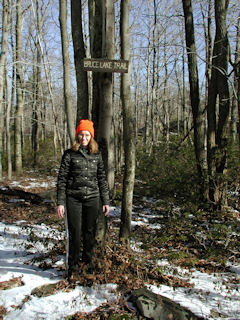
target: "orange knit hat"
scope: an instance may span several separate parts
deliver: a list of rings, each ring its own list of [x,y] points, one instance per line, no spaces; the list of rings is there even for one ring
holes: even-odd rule
[[[94,139],[94,123],[92,121],[85,119],[87,120],[80,120],[80,122],[76,130],[76,136],[78,135],[80,131],[89,131],[89,132]]]

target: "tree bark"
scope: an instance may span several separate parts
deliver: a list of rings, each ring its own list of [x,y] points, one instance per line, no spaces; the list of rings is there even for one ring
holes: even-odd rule
[[[148,47],[147,66],[147,72],[146,87],[147,85],[146,92],[146,99],[147,97],[146,105],[145,124],[145,132],[144,139],[145,145],[148,145],[150,141],[150,138],[151,138],[152,141],[152,137],[150,137],[150,130],[151,117],[152,113],[151,104],[150,84],[151,62],[151,32],[150,21],[148,21]],[[150,10],[150,0],[148,0],[148,10]]]
[[[12,66],[12,73],[11,78],[12,76],[11,95],[11,103],[12,109],[11,107],[10,123],[10,127],[13,127],[14,125],[15,111],[15,105],[16,93],[15,95],[16,87],[16,70],[14,66],[13,68]],[[11,52],[11,58],[14,65],[15,66],[16,60],[16,54],[14,36],[14,32],[13,15],[14,17],[13,2],[14,0],[9,1],[9,2],[11,10],[10,13],[10,32]]]
[[[163,99],[163,102],[162,106],[163,106],[164,117],[163,121],[164,125],[164,134],[165,140],[168,145],[169,142],[169,135],[170,127],[169,129],[170,123],[170,116],[168,98],[167,87],[168,83],[168,79],[169,75],[168,74],[167,55],[167,47],[166,30],[164,30],[164,50],[163,48],[164,54],[164,67],[165,71],[164,80]]]
[[[115,183],[115,159],[114,148],[113,125],[113,113],[112,109],[113,99],[113,78],[112,73],[93,73],[93,97],[92,118],[94,122],[96,131],[96,138],[102,152],[111,199],[113,195]],[[89,19],[91,52],[92,58],[103,58],[114,59],[115,43],[114,41],[115,37],[115,23],[114,2],[110,0],[104,0],[100,1],[94,0],[89,0]],[[103,246],[106,228],[106,218],[100,209],[99,216],[99,220],[97,234],[98,243]]]
[[[82,1],[80,0],[79,1],[71,0],[71,17],[72,33],[74,52],[74,59],[76,75],[77,87],[77,109],[76,124],[77,126],[82,118],[89,118],[89,110],[88,87],[87,72],[83,70],[82,65],[82,61],[86,56],[85,52],[83,35],[82,24]]]
[[[208,103],[207,109],[208,115],[208,163],[209,185],[209,197],[213,204],[219,208],[226,204],[226,180],[224,179],[224,175],[227,163],[227,140],[228,120],[230,108],[230,96],[228,82],[229,45],[227,33],[226,21],[226,17],[228,5],[228,0],[215,0],[215,10],[216,32],[214,44],[212,64],[212,76],[209,84]],[[217,97],[219,101],[219,113],[218,120],[216,115],[217,101]]]
[[[156,140],[157,125],[157,104],[156,91],[157,93],[156,81],[157,73],[156,75],[157,70],[156,66],[157,62],[157,51],[156,49],[157,45],[156,41],[157,21],[157,11],[156,0],[153,0],[153,21],[152,42],[152,52],[153,50],[152,59],[152,79],[151,92],[152,100],[151,98],[152,103],[151,110],[151,119],[152,121],[151,125],[152,137],[152,142],[153,144]]]
[[[17,108],[15,118],[15,170],[17,174],[22,174],[22,128],[23,106],[23,86],[22,63],[22,34],[21,36],[22,28],[22,15],[21,0],[17,0],[17,7],[16,30],[16,79],[17,101]]]
[[[125,163],[122,202],[121,216],[120,237],[120,241],[127,244],[129,243],[130,234],[131,230],[132,210],[133,195],[135,174],[135,158],[136,148],[135,144],[136,140],[135,135],[135,125],[134,110],[131,98],[130,81],[131,75],[129,66],[128,73],[121,74],[121,97],[123,109],[123,135],[124,141]],[[121,48],[121,59],[128,60],[130,65],[130,56],[129,33],[129,14],[130,0],[121,0],[120,26]]]
[[[114,140],[113,135],[112,116],[113,118],[112,106],[113,92],[112,73],[93,73],[93,97],[92,118],[95,125],[96,137],[102,151],[104,161],[107,174],[107,178],[111,196],[114,192],[115,173]],[[106,0],[99,1],[93,0],[89,0],[89,9],[91,56],[94,58],[103,58],[112,59],[114,58],[115,38],[115,31],[114,24],[115,26],[114,4],[111,0]]]
[[[114,192],[115,172],[114,144],[113,131],[113,119],[112,121],[113,113],[112,109],[113,97],[113,74],[109,72],[105,72],[107,73],[102,73],[100,78],[101,84],[100,83],[101,92],[100,109],[98,121],[98,136],[97,138],[103,155],[103,159],[105,164],[110,194],[111,198]],[[102,58],[112,59],[114,58],[115,46],[115,30],[114,25],[115,25],[114,2],[111,0],[102,0],[103,25],[102,44]]]
[[[235,64],[234,77],[234,90],[232,99],[231,112],[231,124],[230,129],[232,141],[235,142],[237,139],[237,121],[238,117],[237,116],[238,102],[240,98],[238,95],[238,83],[240,75],[238,71],[238,66],[240,62],[239,56],[240,48],[240,15],[239,13],[238,19],[236,37],[236,42],[235,57],[234,66]]]
[[[6,65],[5,66],[5,78],[6,90],[5,88],[6,96],[6,141],[7,159],[7,169],[8,179],[11,180],[12,178],[12,171],[11,152],[11,141],[10,122],[10,113],[11,109],[10,98],[9,81],[8,76],[8,71]]]
[[[201,1],[201,10],[203,18],[203,22],[204,34],[206,49],[206,69],[205,73],[206,77],[206,105],[208,100],[207,96],[210,78],[211,78],[211,72],[212,52],[212,5],[212,0],[209,0],[208,6],[208,10],[207,23],[205,22],[206,18],[204,13],[205,9]]]
[[[208,96],[210,77],[211,79],[212,57],[213,50],[212,45],[212,10],[213,4],[212,0],[209,0],[208,6],[207,19],[207,23],[204,21],[206,20],[204,12],[205,8],[202,7],[202,2],[201,4],[201,8],[203,19],[204,34],[206,49],[206,67],[205,74],[206,78],[205,91],[206,91],[205,98],[205,105],[207,105],[208,101]],[[207,120],[206,113],[204,110],[204,149],[207,150]],[[207,197],[208,195],[208,189],[207,191]]]
[[[41,65],[42,61],[41,57],[41,53],[40,38],[41,30],[40,13],[39,0],[36,0],[36,21],[35,21],[37,32],[36,47],[37,51],[36,56],[37,54],[36,74],[34,75],[35,79],[34,90],[33,116],[32,131],[32,141],[34,157],[34,166],[35,168],[38,164],[38,160],[39,142],[39,138],[40,124],[39,126],[40,118],[40,107],[41,101],[40,97],[41,85]]]
[[[102,2],[98,0],[88,0],[89,24],[90,44],[90,48],[91,58],[102,58],[102,42],[103,32],[102,28],[103,22],[102,6]],[[98,72],[93,72],[92,75],[92,119],[94,123],[96,139],[99,141],[99,136],[98,129],[100,110],[100,103],[102,94],[101,83],[101,79],[102,75]],[[105,244],[107,225],[107,220],[102,210],[102,205],[100,205],[98,217],[99,217],[96,233],[96,241],[97,245],[103,249]],[[103,158],[106,169],[107,167],[107,163],[105,157]]]
[[[89,22],[90,44],[90,52],[92,58],[102,58],[102,53],[103,23],[102,2],[98,0],[88,0],[89,16]],[[92,75],[92,119],[95,125],[95,131],[97,139],[98,137],[98,126],[99,122],[100,104],[102,94],[101,89],[101,73],[97,72],[93,72]]]
[[[8,30],[8,23],[9,11],[8,2],[7,0],[3,0],[2,3],[2,35],[1,44],[0,65],[0,182],[2,179],[2,151],[3,145],[2,147],[3,127],[3,92],[4,76],[4,72],[6,61],[7,44]]]
[[[183,49],[182,60],[182,68],[183,72],[182,75],[182,85],[183,83],[182,92],[182,110],[183,128],[184,136],[187,134],[188,128],[187,112],[186,109],[186,95],[185,78],[185,54]],[[184,35],[182,35],[181,40],[181,41],[184,46]]]
[[[240,127],[240,64],[239,62],[237,67],[238,81],[237,90],[238,104],[238,122]],[[240,128],[238,131],[238,136],[239,150],[240,148]]]
[[[73,144],[75,137],[75,128],[74,121],[72,104],[71,89],[71,68],[69,54],[69,44],[67,22],[67,0],[59,0],[59,16],[61,35],[62,50],[63,68],[64,93],[65,109],[66,116],[67,122],[68,133],[70,138],[71,144]]]
[[[184,13],[185,25],[186,42],[188,62],[189,81],[190,87],[190,95],[192,111],[193,116],[194,134],[194,143],[195,153],[197,164],[198,173],[201,185],[201,194],[207,199],[206,168],[206,155],[204,149],[204,120],[203,111],[200,106],[199,85],[197,62],[195,39],[194,30],[193,14],[192,9],[192,4],[191,0],[182,0]]]
[[[240,64],[238,64],[237,68],[238,72],[237,70],[239,76],[238,77],[238,89],[237,93],[238,99],[238,123],[240,123]],[[239,150],[240,148],[240,130],[238,130],[238,134]]]

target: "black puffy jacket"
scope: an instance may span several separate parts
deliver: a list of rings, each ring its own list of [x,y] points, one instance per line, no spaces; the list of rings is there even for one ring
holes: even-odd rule
[[[75,197],[81,200],[88,199],[94,197],[100,196],[103,205],[109,204],[109,196],[108,185],[106,179],[102,157],[100,153],[89,154],[87,150],[83,149],[80,147],[78,151],[75,151],[71,149],[66,150],[63,155],[58,175],[57,188],[57,205],[65,205],[66,195]]]

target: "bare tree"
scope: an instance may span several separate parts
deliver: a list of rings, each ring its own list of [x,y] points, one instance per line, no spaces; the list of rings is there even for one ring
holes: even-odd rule
[[[61,138],[60,130],[59,130],[62,125],[62,123],[59,125],[58,121],[59,115],[57,112],[55,99],[53,91],[54,84],[53,84],[51,68],[48,66],[50,66],[48,54],[46,52],[45,53],[43,48],[44,40],[40,31],[37,26],[39,25],[43,26],[45,15],[46,17],[47,10],[49,5],[49,1],[43,11],[42,18],[41,16],[41,21],[37,22],[38,18],[38,14],[35,9],[33,5],[33,2],[31,2],[32,11],[34,19],[34,23],[36,27],[37,35],[36,45],[38,50],[38,52],[40,55],[39,62],[41,59],[44,70],[46,81],[46,87],[48,94],[50,104],[52,108],[52,112],[54,124],[54,145],[55,151],[57,146],[57,141],[60,148],[62,154],[63,153],[62,136]],[[44,99],[44,96],[41,101],[42,103]]]
[[[238,120],[237,113],[238,105],[240,98],[238,94],[238,85],[240,75],[238,71],[238,66],[240,62],[240,53],[239,55],[240,49],[240,13],[238,17],[238,22],[236,28],[236,47],[235,52],[234,71],[234,78],[233,93],[231,109],[231,136],[233,141],[237,141],[237,118]]]
[[[240,76],[238,76],[238,89],[237,93],[238,99],[238,121],[240,124],[240,97],[239,99],[240,95]],[[240,64],[238,64],[237,69],[238,75],[240,75]],[[240,130],[237,131],[239,131],[238,133],[239,145],[239,149],[240,147]]]
[[[3,0],[2,3],[2,33],[1,44],[0,65],[0,180],[2,180],[2,146],[3,126],[3,109],[4,111],[3,102],[3,93],[4,77],[4,73],[6,61],[7,44],[8,30],[8,23],[9,11],[8,2],[7,0]]]
[[[38,163],[39,140],[40,122],[40,107],[41,101],[40,97],[41,87],[41,75],[42,69],[41,65],[42,61],[41,48],[40,40],[41,30],[41,24],[42,24],[40,16],[40,7],[39,0],[36,0],[36,21],[35,21],[37,33],[36,46],[37,50],[36,71],[33,75],[35,79],[34,84],[34,97],[32,123],[32,142],[34,154],[34,165],[35,167]],[[33,7],[33,2],[32,5]]]
[[[121,216],[120,237],[120,241],[124,243],[128,244],[131,230],[132,207],[135,172],[135,155],[136,151],[135,140],[135,125],[134,110],[131,98],[130,82],[131,74],[129,69],[128,73],[121,74],[121,97],[123,109],[123,137],[124,141],[125,163],[122,202]],[[130,61],[129,26],[129,12],[130,0],[121,0],[120,26],[121,44],[121,58]]]
[[[191,0],[182,0],[184,15],[185,23],[186,45],[188,61],[188,66],[190,89],[190,95],[192,111],[193,116],[194,134],[194,146],[198,172],[201,183],[202,188],[201,192],[204,196],[204,198],[207,198],[206,169],[206,155],[204,149],[204,121],[203,110],[201,110],[199,88],[198,70],[197,63],[197,59],[195,39],[192,5]]]
[[[164,79],[163,98],[163,102],[162,107],[163,105],[164,118],[164,122],[163,120],[164,126],[164,133],[167,144],[169,141],[170,119],[168,98],[169,96],[167,92],[168,78],[169,77],[168,73],[167,54],[167,45],[166,32],[166,28],[164,31],[164,66],[165,72]]]
[[[22,128],[23,106],[23,84],[22,61],[22,34],[21,36],[22,28],[22,13],[21,0],[17,0],[17,4],[16,31],[16,79],[17,101],[17,107],[15,117],[15,170],[17,174],[22,174]]]
[[[114,192],[115,172],[114,136],[113,138],[113,113],[112,109],[113,99],[113,77],[112,73],[93,73],[93,97],[92,118],[95,124],[97,140],[101,149],[106,171],[111,198]],[[93,58],[102,58],[113,59],[115,51],[115,21],[114,2],[110,0],[101,0],[103,1],[90,0],[88,3],[89,8],[90,46],[91,54]],[[106,228],[106,218],[100,209],[97,236],[98,244],[103,244]]]
[[[10,94],[9,83],[7,66],[5,64],[5,99],[6,103],[5,114],[6,115],[5,118],[6,136],[6,140],[7,160],[7,169],[8,179],[11,180],[12,178],[12,171],[11,152],[11,142],[10,123],[10,113],[11,109],[10,98]]]
[[[102,150],[104,162],[106,167],[107,177],[110,193],[112,196],[114,191],[115,172],[114,167],[115,167],[114,150],[114,145],[112,121],[113,113],[112,109],[113,97],[113,75],[110,71],[105,73],[101,73],[100,81],[101,95],[100,104],[100,108],[97,126],[98,137],[97,138],[99,143]],[[102,58],[113,59],[115,51],[115,23],[114,2],[110,0],[102,0],[103,27],[102,40]]]
[[[16,93],[15,95],[16,86],[15,88],[16,82],[16,67],[15,69],[16,55],[15,45],[14,36],[14,25],[13,20],[14,16],[13,3],[15,0],[10,0],[9,3],[11,8],[10,15],[10,19],[9,23],[10,27],[10,33],[11,53],[11,58],[13,65],[12,69],[12,73],[11,78],[12,76],[11,95],[11,104],[10,123],[10,127],[12,127],[14,122],[15,111],[14,104],[15,106]]]
[[[206,18],[204,14],[204,10],[201,1],[201,8],[203,19],[204,35],[206,47],[206,94],[206,105],[208,100],[207,95],[209,86],[209,82],[211,77],[211,73],[212,53],[212,0],[209,0],[208,3],[207,19],[207,23],[205,22]]]
[[[185,54],[183,49],[182,54],[182,110],[183,128],[184,134],[185,136],[188,130],[187,112],[186,111],[186,94],[185,77],[186,74],[185,69]],[[183,46],[184,40],[184,38],[183,33],[182,31],[181,42]]]
[[[209,185],[209,197],[213,204],[221,208],[226,203],[226,181],[224,178],[225,171],[227,164],[227,140],[228,120],[230,108],[230,97],[228,81],[229,46],[226,22],[226,17],[229,0],[215,0],[215,13],[216,31],[214,43],[212,65],[212,74],[209,85],[208,102],[208,106],[207,110],[208,114],[208,163]],[[219,110],[217,119],[217,105]]]
[[[238,76],[237,86],[237,90],[236,94],[238,98],[237,97],[238,103],[238,122],[240,125],[240,64],[238,61],[238,65],[236,67],[237,71],[236,72]],[[239,149],[240,147],[240,130],[238,130],[238,137]],[[239,36],[240,29],[238,26],[238,34]],[[238,18],[238,22],[240,22],[240,18]]]
[[[96,0],[88,0],[89,23],[90,45],[90,52],[92,58],[102,58],[102,46],[103,32],[102,30],[103,26],[103,18],[102,1]],[[101,83],[102,75],[98,72],[93,72],[92,77],[92,119],[95,124],[95,130],[97,138],[98,136],[98,127],[100,107],[101,95],[102,97]]]
[[[152,111],[151,106],[152,108],[151,99],[150,81],[151,67],[151,22],[149,19],[148,24],[148,34],[147,61],[147,73],[146,86],[147,84],[146,93],[146,97],[147,99],[146,104],[145,123],[145,144],[148,144],[150,140],[150,125],[152,121],[151,117],[152,113]],[[148,0],[148,10],[150,10],[150,0]]]
[[[153,3],[153,18],[154,24],[153,22],[152,39],[152,73],[151,90],[151,94],[152,98],[151,99],[152,103],[151,110],[151,118],[152,122],[151,124],[152,138],[152,142],[156,141],[156,127],[158,124],[156,120],[157,118],[157,110],[156,112],[157,106],[157,96],[156,98],[157,92],[156,84],[157,72],[157,44],[156,40],[157,30],[157,9],[156,0],[154,0]]]
[[[72,34],[74,50],[74,59],[76,75],[77,85],[77,109],[76,124],[78,124],[81,118],[89,118],[89,109],[88,102],[89,104],[88,91],[88,87],[87,72],[83,70],[82,65],[82,60],[86,57],[84,45],[82,22],[82,1],[80,0],[79,1],[71,0],[71,16]]]
[[[206,69],[205,74],[206,78],[205,85],[205,105],[207,105],[208,100],[208,96],[209,84],[211,76],[212,60],[213,47],[212,40],[212,10],[213,4],[212,0],[209,0],[208,3],[207,18],[205,17],[204,8],[201,1],[201,3],[200,3],[202,15],[203,17],[203,23],[204,35],[206,50]],[[207,120],[206,113],[204,110],[204,149],[206,149],[207,141]]]
[[[73,113],[72,107],[71,86],[71,69],[69,53],[69,44],[67,22],[67,0],[59,0],[59,16],[61,35],[62,48],[63,68],[64,93],[65,107],[66,116],[67,120],[67,127],[71,142],[73,144],[75,136],[75,129]]]

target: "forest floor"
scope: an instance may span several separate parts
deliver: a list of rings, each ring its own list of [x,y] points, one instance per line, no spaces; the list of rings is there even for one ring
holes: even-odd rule
[[[23,296],[21,301],[14,306],[8,304],[3,296],[10,294],[14,287],[24,286],[21,274],[13,273],[2,256],[0,260],[0,291],[3,295],[0,300],[0,319],[16,319],[16,311],[20,314],[33,294],[39,298],[54,295],[58,292],[70,292],[80,285],[85,288],[111,284],[116,285],[115,294],[119,297],[114,300],[108,299],[103,303],[99,303],[90,312],[87,308],[80,311],[76,308],[74,313],[62,317],[46,316],[38,319],[136,319],[136,312],[129,307],[123,297],[127,292],[138,288],[147,287],[155,293],[162,294],[181,303],[190,309],[196,314],[207,319],[240,319],[240,251],[240,212],[235,209],[229,209],[224,212],[210,212],[203,210],[191,210],[183,209],[175,199],[159,199],[147,198],[141,195],[142,184],[138,181],[135,188],[131,242],[130,249],[120,245],[118,240],[120,220],[120,202],[115,200],[111,208],[111,212],[108,218],[108,230],[105,251],[99,250],[95,263],[97,272],[93,275],[87,275],[83,272],[74,283],[69,284],[65,277],[65,267],[64,258],[66,251],[66,242],[64,234],[65,223],[56,216],[54,203],[50,202],[34,203],[30,200],[24,201],[13,196],[0,194],[1,240],[1,251],[4,252],[4,241],[8,241],[6,230],[12,226],[17,226],[27,230],[25,248],[25,254],[29,258],[23,263],[35,266],[36,272],[54,270],[55,281],[45,292],[41,289]],[[48,189],[55,188],[56,178],[30,174],[11,181],[4,180],[1,184],[1,189],[7,186],[38,194]],[[39,236],[36,230],[36,226],[43,226],[54,231],[56,236]],[[203,281],[207,283],[206,287],[201,287],[202,283],[197,283],[198,276],[205,277]],[[36,253],[39,243],[47,249]],[[15,234],[12,238],[23,238],[23,235]]]

